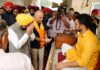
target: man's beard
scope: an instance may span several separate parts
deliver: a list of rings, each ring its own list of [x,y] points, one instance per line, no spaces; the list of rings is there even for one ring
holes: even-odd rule
[[[30,13],[32,17],[33,15],[34,17],[34,13]]]
[[[6,11],[7,14],[11,14],[13,12],[11,11]]]
[[[21,27],[20,27],[24,32],[26,29],[27,28]]]
[[[83,30],[79,29],[74,30],[77,32],[81,32]]]

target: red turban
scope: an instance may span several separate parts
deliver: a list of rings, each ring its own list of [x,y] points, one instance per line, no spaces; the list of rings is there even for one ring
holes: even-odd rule
[[[4,5],[5,7],[9,6],[11,9],[13,7],[13,3],[11,2],[5,2]]]
[[[98,16],[99,14],[99,10],[97,9],[93,9],[92,12],[92,14],[94,14]]]
[[[50,13],[51,11],[51,9],[47,8],[43,8],[43,12],[46,13]]]

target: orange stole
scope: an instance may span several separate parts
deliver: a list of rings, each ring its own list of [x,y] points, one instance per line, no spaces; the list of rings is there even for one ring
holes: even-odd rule
[[[38,24],[34,19],[34,26],[37,32],[39,33],[40,39],[44,39],[45,38],[45,34],[44,27],[42,23],[40,25],[40,29],[38,25]],[[40,42],[40,48],[43,48],[45,43],[46,42]]]

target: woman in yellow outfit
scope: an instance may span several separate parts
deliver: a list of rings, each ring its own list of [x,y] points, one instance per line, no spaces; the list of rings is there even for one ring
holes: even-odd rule
[[[75,46],[66,52],[66,58],[67,62],[60,62],[56,64],[56,69],[59,70],[64,68],[72,68],[81,67],[79,68],[84,67],[82,68],[86,67],[87,69],[88,70],[94,70],[95,67],[98,59],[99,54],[98,45],[99,44],[98,40],[96,36],[92,31],[92,26],[91,28],[92,22],[92,20],[90,16],[86,14],[82,14],[75,18],[76,29],[79,29],[80,32],[79,33],[77,42]],[[67,70],[69,69],[65,69]]]

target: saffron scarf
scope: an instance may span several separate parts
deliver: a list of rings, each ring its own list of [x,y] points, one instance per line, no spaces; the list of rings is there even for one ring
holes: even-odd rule
[[[40,39],[44,39],[45,38],[45,34],[44,27],[42,21],[40,24],[40,28],[37,22],[36,21],[35,19],[34,21],[34,26],[37,32],[39,33]],[[46,42],[41,41],[40,44],[40,48],[43,48],[45,43]]]

